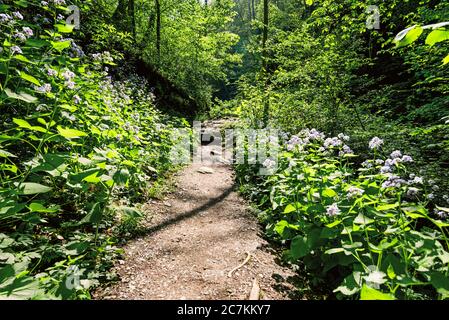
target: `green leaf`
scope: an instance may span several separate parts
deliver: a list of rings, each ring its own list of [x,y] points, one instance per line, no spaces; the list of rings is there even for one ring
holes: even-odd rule
[[[400,205],[397,203],[393,203],[395,204],[387,204],[381,205],[375,208],[376,210],[381,211],[385,211],[393,209],[398,207]]]
[[[13,121],[13,122],[19,126],[19,127],[24,128],[30,129],[32,127],[26,120],[14,118]]]
[[[90,211],[81,221],[83,223],[88,223],[97,224],[100,222],[101,222],[103,215],[103,211],[101,207],[99,202],[98,202],[96,203],[95,203]]]
[[[5,89],[4,91],[9,98],[23,101],[29,103],[33,103],[37,101],[38,99],[26,93],[22,92],[18,93],[18,94],[13,92],[9,89]]]
[[[48,213],[52,213],[57,212],[58,209],[56,208],[47,208],[41,204],[36,202],[34,202],[29,205],[29,208],[31,212]]]
[[[52,190],[52,188],[47,186],[42,185],[37,183],[25,182],[27,183],[21,183],[18,187],[20,196],[21,195],[32,195],[37,194],[46,193]]]
[[[445,65],[449,63],[449,53],[443,60],[443,65]]]
[[[20,73],[20,77],[25,80],[38,86],[40,86],[41,85],[39,81],[34,77],[22,71]]]
[[[296,206],[293,204],[289,204],[289,206],[288,204],[284,210],[284,214],[286,214],[296,211]]]
[[[335,288],[334,292],[340,292],[344,295],[349,296],[351,296],[355,294],[360,291],[361,287],[360,288],[361,277],[361,273],[356,271],[353,272],[353,273],[344,279],[342,284],[336,289]]]
[[[393,266],[390,263],[387,270],[387,274],[390,279],[394,279],[396,276]]]
[[[76,139],[85,136],[89,136],[85,132],[74,129],[67,128],[63,128],[60,126],[58,126],[57,129],[60,135],[67,139]]]
[[[144,214],[135,208],[128,207],[124,206],[121,206],[117,208],[120,210],[127,216],[134,219],[139,218],[144,216]]]
[[[360,300],[395,300],[395,297],[391,294],[384,293],[368,286],[364,284],[362,287]]]
[[[73,25],[66,24],[64,25],[60,24],[56,24],[55,26],[58,31],[58,32],[63,33],[72,33],[74,29],[75,26]]]
[[[400,41],[396,41],[397,48],[398,47],[403,47],[409,45],[414,42],[419,38],[423,31],[423,30],[421,27],[417,26],[408,31],[404,38],[403,37]]]
[[[324,197],[333,198],[337,196],[337,193],[332,189],[329,188],[324,190],[323,189],[322,194]]]
[[[16,156],[9,152],[4,150],[0,149],[0,157],[6,158],[11,157],[16,157]]]
[[[60,52],[67,48],[69,48],[71,45],[71,41],[69,40],[65,41],[58,41],[60,42],[51,41],[51,44],[54,49]]]
[[[32,63],[29,59],[22,55],[14,55],[13,58],[20,61],[28,63]]]
[[[308,244],[307,237],[300,236],[296,236],[296,237],[292,239],[290,250],[291,255],[294,260],[296,260],[305,256],[309,254],[311,250]]]
[[[16,278],[9,284],[5,286],[0,286],[0,299],[2,298],[10,300],[23,300],[32,299],[40,296],[40,297],[44,296],[44,291],[40,287],[40,282],[30,277],[22,277],[20,278]]]
[[[83,181],[85,181],[89,183],[93,183],[95,184],[101,182],[102,180],[101,178],[97,176],[98,174],[98,172],[96,172],[84,178]]]
[[[14,118],[13,120],[14,124],[15,122],[19,127],[35,131],[46,133],[48,131],[44,128],[39,126],[31,126],[27,121],[22,119],[18,119]]]
[[[37,48],[41,48],[50,44],[47,41],[39,39],[35,39],[31,38],[27,40],[26,44],[27,46]]]
[[[425,43],[428,45],[432,46],[436,44],[437,43],[444,41],[449,40],[449,31],[445,30],[433,30],[427,37]]]
[[[315,0],[306,0],[306,5],[310,6],[313,5],[314,1]]]
[[[374,222],[374,220],[367,217],[361,213],[359,213],[359,214],[354,220],[354,224],[362,225],[366,225],[370,224]]]
[[[329,255],[338,253],[345,252],[345,249],[343,248],[332,248],[334,249],[330,249],[326,251],[325,250],[325,254],[329,254]]]
[[[430,280],[432,285],[437,291],[439,294],[443,295],[443,299],[448,298],[449,296],[449,278],[444,275],[443,273],[439,272],[433,272],[431,275],[431,280]]]

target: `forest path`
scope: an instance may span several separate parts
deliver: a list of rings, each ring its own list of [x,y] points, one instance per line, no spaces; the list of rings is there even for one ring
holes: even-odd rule
[[[163,201],[152,201],[146,205],[146,210],[150,211],[153,217],[145,235],[128,243],[124,248],[125,252],[124,260],[117,264],[115,268],[121,280],[117,283],[94,294],[96,299],[175,299],[209,300],[224,299],[248,299],[255,278],[260,285],[260,299],[288,299],[295,296],[294,282],[295,274],[290,268],[278,265],[276,252],[263,238],[263,232],[248,204],[236,193],[232,167],[223,163],[209,165],[205,169],[203,164],[191,164],[176,176],[176,190]],[[250,254],[250,260],[229,277],[229,272],[244,262]],[[216,127],[218,122],[214,122],[206,128]]]

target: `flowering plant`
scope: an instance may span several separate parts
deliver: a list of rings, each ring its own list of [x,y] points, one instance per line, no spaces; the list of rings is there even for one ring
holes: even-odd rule
[[[359,297],[363,299],[384,299],[449,298],[449,261],[447,220],[449,209],[432,204],[423,184],[423,178],[408,172],[407,165],[414,160],[400,151],[394,151],[388,156],[381,156],[383,140],[375,136],[368,144],[374,156],[360,165],[355,164],[357,157],[348,145],[350,138],[342,133],[337,137],[328,137],[313,129],[303,131],[289,139],[284,144],[276,174],[266,178],[259,200],[262,211],[260,216],[267,225],[268,234],[288,245],[287,256],[291,262],[304,266],[306,272],[313,274],[315,283],[327,283],[338,297]],[[329,285],[331,274],[334,279]]]

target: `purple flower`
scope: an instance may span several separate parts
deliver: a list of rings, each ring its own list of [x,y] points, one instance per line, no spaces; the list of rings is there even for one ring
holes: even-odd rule
[[[413,161],[412,157],[408,156],[409,155],[404,155],[401,160],[402,160],[402,162],[406,163],[410,162],[414,162]]]
[[[66,81],[69,81],[75,77],[75,74],[69,70],[67,70],[63,72],[62,75]]]
[[[21,13],[17,11],[18,12],[13,12],[14,19],[15,18],[19,20],[23,20],[23,17]]]
[[[402,156],[402,155],[401,151],[397,150],[393,152],[392,152],[390,156],[392,159],[401,158]]]
[[[78,95],[74,95],[73,98],[73,100],[75,104],[79,104],[81,101],[81,99]]]
[[[407,184],[407,182],[399,177],[399,176],[392,174],[390,174],[387,180],[383,182],[382,187],[385,188],[399,188],[403,185]]]
[[[8,22],[12,20],[12,17],[11,16],[7,14],[1,13],[0,16],[0,23],[3,23]]]
[[[335,216],[340,214],[341,212],[336,203],[335,203],[328,207],[327,206],[327,210],[326,214],[331,217]]]
[[[27,40],[26,36],[24,36],[26,35],[20,32],[16,32],[13,36],[13,37],[18,39],[19,41],[24,42]]]
[[[339,147],[343,145],[343,143],[339,138],[335,137],[331,138],[327,138],[324,142],[324,146],[325,148],[334,147]]]
[[[71,81],[67,81],[66,80],[65,85],[68,89],[74,89],[76,85],[75,82]]]
[[[348,197],[351,198],[358,196],[359,196],[363,195],[364,191],[365,190],[352,186],[347,190],[348,194]]]
[[[52,88],[52,86],[51,85],[47,83],[47,84],[42,85],[44,86],[38,87],[36,85],[35,90],[42,93],[47,93],[51,92]]]
[[[23,31],[27,37],[30,37],[34,35],[33,30],[31,28],[27,27],[23,27]]]
[[[57,75],[59,73],[55,70],[50,68],[50,69],[47,70],[47,75],[52,77]]]
[[[13,46],[10,48],[12,55],[17,54],[15,53],[21,54],[23,53],[20,47],[16,46]]]
[[[263,164],[264,167],[270,169],[274,168],[276,166],[276,162],[270,159],[266,159]]]
[[[369,143],[369,148],[372,149],[377,149],[383,145],[384,141],[381,139],[377,137],[374,137]]]

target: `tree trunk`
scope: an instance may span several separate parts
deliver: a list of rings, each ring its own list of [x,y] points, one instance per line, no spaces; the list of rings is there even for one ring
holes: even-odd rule
[[[156,47],[157,51],[158,61],[160,60],[161,52],[161,13],[160,0],[155,0],[156,12]]]
[[[252,6],[252,19],[256,19],[255,3],[255,0],[251,0]]]
[[[134,40],[136,37],[136,29],[135,10],[135,1],[133,0],[129,0],[128,3],[128,13],[131,25],[131,30]]]
[[[265,79],[265,90],[268,86],[268,76],[267,45],[268,35],[269,13],[269,0],[264,0],[264,14],[263,21],[264,25],[263,29],[262,52],[262,57],[263,71]],[[269,96],[267,95],[264,102],[263,122],[265,127],[269,126],[268,125],[269,117]],[[267,90],[264,91],[267,92]]]

